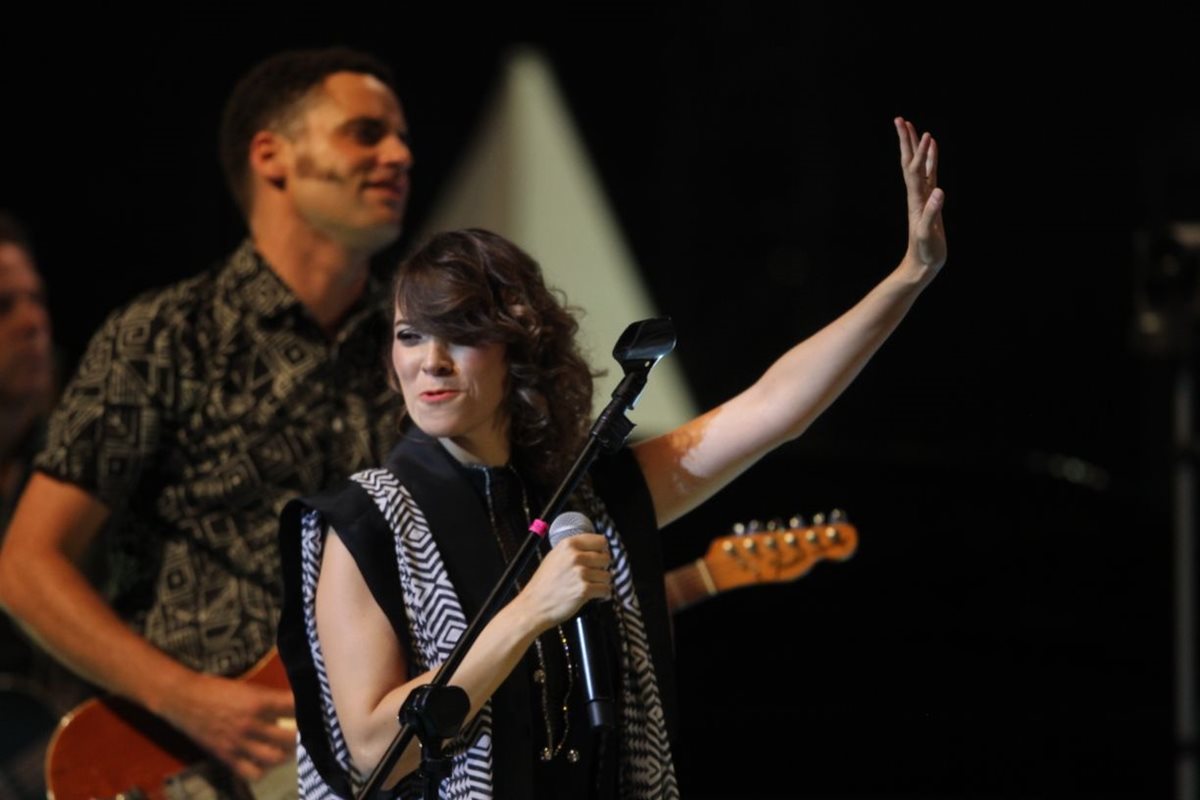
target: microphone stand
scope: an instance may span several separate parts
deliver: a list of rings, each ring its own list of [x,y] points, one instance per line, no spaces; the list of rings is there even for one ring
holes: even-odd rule
[[[449,681],[486,623],[495,613],[533,556],[548,527],[546,520],[556,516],[601,451],[612,453],[621,447],[635,426],[624,414],[633,409],[647,382],[649,372],[657,362],[674,348],[676,339],[673,325],[667,317],[633,322],[622,334],[614,348],[613,357],[621,363],[625,375],[591,429],[584,447],[550,501],[530,526],[528,535],[488,597],[430,683],[411,691],[397,715],[401,727],[355,799],[366,800],[382,787],[383,782],[415,735],[422,745],[422,762],[419,771],[425,799],[437,800],[440,782],[450,773],[450,759],[443,756],[442,742],[460,731],[469,709],[469,698],[462,688],[449,685]]]

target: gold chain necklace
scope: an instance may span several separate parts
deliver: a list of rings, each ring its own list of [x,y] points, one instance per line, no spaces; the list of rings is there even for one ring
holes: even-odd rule
[[[555,743],[550,707],[548,678],[544,648],[540,634],[534,641],[538,665],[533,674],[533,680],[539,686],[546,745],[540,750],[539,757],[542,762],[549,762],[561,753],[568,739],[570,731],[569,699],[574,683],[574,673],[568,639],[561,625],[556,625],[555,629],[563,650],[566,678],[561,707],[562,723],[562,737]],[[485,480],[485,493],[491,527],[505,565],[510,562],[512,554],[508,553],[499,531],[493,502],[491,468],[482,467]],[[526,523],[532,518],[523,482],[514,471],[521,493],[522,506]],[[571,747],[566,756],[569,762],[576,763],[579,759],[579,752]],[[518,578],[515,585],[518,592],[523,588]],[[542,557],[539,549],[536,553],[539,565]]]

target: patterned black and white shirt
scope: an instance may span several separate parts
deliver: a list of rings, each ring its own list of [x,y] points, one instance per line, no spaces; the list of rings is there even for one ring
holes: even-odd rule
[[[35,465],[51,476],[78,485],[108,505],[109,594],[117,612],[150,641],[193,669],[231,676],[245,671],[273,646],[281,592],[277,540],[279,513],[289,499],[319,490],[383,459],[396,438],[395,400],[386,383],[383,357],[390,338],[385,298],[376,285],[351,311],[332,342],[294,295],[246,241],[223,266],[146,295],[113,314],[94,337],[51,422],[47,444]]]

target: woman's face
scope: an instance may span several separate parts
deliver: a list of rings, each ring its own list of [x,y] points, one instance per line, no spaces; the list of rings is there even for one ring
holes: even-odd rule
[[[443,441],[459,459],[494,465],[505,464],[509,458],[508,424],[505,400],[508,367],[504,343],[486,343],[474,346],[450,343],[409,325],[398,308],[395,315],[392,360],[408,413],[422,431]]]

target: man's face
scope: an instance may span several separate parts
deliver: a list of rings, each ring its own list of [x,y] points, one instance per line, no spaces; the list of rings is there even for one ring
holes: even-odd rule
[[[414,160],[407,143],[407,124],[397,98],[381,81],[368,74],[341,72],[329,75],[299,111],[294,134],[289,137],[289,172],[285,186],[299,214],[315,229],[353,247],[378,250],[395,240],[399,235],[409,190],[409,171]]]
[[[48,401],[53,388],[53,370],[50,323],[46,308],[43,285],[28,253],[21,246],[4,241],[0,246],[0,401],[5,404]]]

